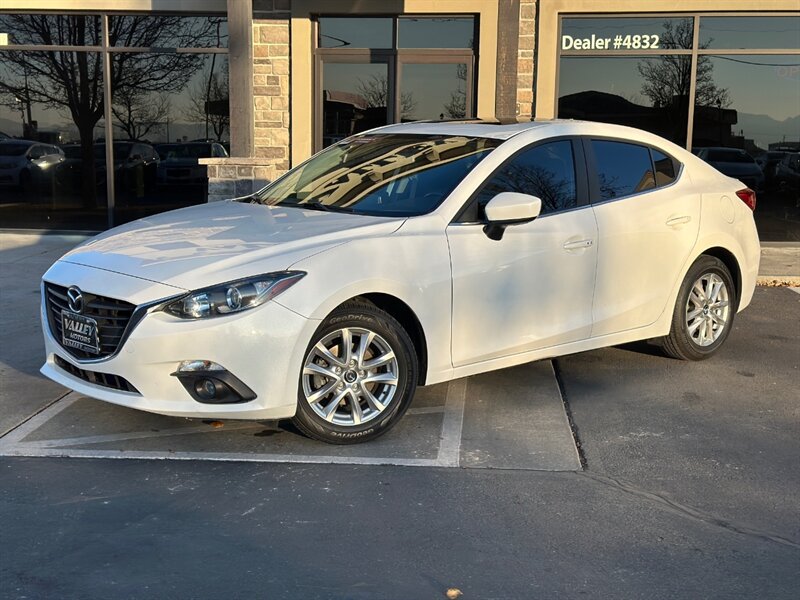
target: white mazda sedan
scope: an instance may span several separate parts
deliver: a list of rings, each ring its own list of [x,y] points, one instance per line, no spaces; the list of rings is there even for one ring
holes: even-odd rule
[[[291,418],[306,435],[332,444],[372,440],[396,424],[412,402],[415,388],[531,361],[644,339],[657,339],[670,357],[701,360],[715,353],[728,337],[736,314],[751,302],[761,253],[753,217],[756,194],[678,146],[647,132],[614,125],[566,121],[505,125],[461,122],[400,124],[366,132],[327,148],[251,197],[178,210],[134,222],[99,235],[65,255],[44,274],[41,309],[47,356],[42,372],[55,381],[88,396],[141,410],[186,417],[271,420]]]

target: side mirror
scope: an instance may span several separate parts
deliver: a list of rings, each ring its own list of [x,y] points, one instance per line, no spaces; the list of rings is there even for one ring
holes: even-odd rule
[[[485,212],[488,223],[484,226],[483,231],[490,239],[498,241],[502,239],[506,227],[532,221],[540,215],[542,202],[538,197],[514,192],[502,192],[491,199],[485,206]]]

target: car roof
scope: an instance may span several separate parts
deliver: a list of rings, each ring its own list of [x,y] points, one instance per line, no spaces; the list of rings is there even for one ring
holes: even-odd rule
[[[40,143],[40,142],[28,140],[16,139],[4,139],[0,140],[0,144],[9,145],[14,144],[18,144],[31,146]]]
[[[520,133],[538,128],[551,127],[576,122],[569,120],[539,120],[523,122],[512,122],[469,120],[460,120],[456,121],[421,121],[389,125],[377,128],[363,133],[383,133],[441,135],[458,135],[506,140]]]

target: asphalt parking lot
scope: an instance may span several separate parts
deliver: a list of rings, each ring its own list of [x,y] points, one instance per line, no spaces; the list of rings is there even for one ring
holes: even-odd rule
[[[0,248],[1,276],[20,282],[12,289],[4,285],[2,296],[26,312],[21,319],[0,318],[0,466],[3,484],[0,488],[0,596],[11,598],[257,597],[278,598],[442,598],[450,587],[470,598],[609,597],[640,598],[796,598],[800,587],[800,396],[800,292],[787,288],[758,288],[753,305],[739,317],[725,349],[710,362],[686,363],[667,359],[646,343],[578,354],[421,389],[407,417],[393,432],[371,444],[344,448],[323,446],[275,423],[208,422],[144,414],[67,393],[36,374],[42,354],[34,299],[40,274],[72,240]]]

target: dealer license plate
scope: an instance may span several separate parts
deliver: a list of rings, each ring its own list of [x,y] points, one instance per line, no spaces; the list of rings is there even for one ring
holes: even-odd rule
[[[100,354],[100,348],[97,321],[94,319],[70,312],[62,311],[62,342],[64,346],[75,348],[91,353],[96,354]]]

